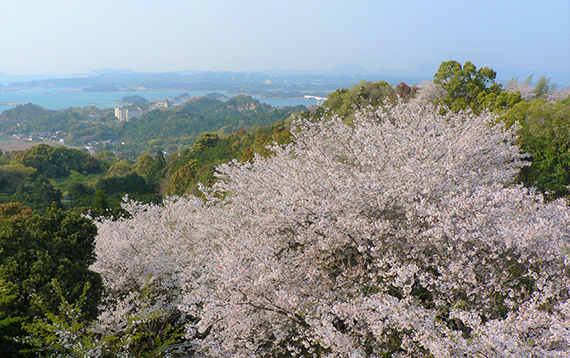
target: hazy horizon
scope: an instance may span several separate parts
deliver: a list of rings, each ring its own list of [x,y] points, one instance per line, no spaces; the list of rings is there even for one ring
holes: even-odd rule
[[[442,61],[455,60],[462,64],[470,60],[453,58],[454,59],[443,59],[439,63],[424,64],[420,63],[410,69],[388,68],[382,68],[371,70],[355,63],[345,63],[329,68],[302,69],[290,68],[275,68],[262,70],[258,69],[242,70],[195,70],[190,68],[167,71],[141,71],[128,68],[118,68],[109,66],[94,68],[84,72],[41,73],[11,73],[0,70],[0,74],[17,77],[36,76],[55,76],[59,77],[85,75],[96,75],[102,73],[146,73],[150,74],[171,73],[203,73],[207,72],[232,73],[277,73],[281,72],[288,73],[305,73],[309,74],[330,73],[337,71],[348,74],[354,73],[379,74],[392,72],[397,73],[407,73],[416,74],[427,73],[432,70],[436,70]],[[543,71],[553,73],[570,74],[570,69],[567,71],[547,70],[536,68],[532,69],[513,66],[497,67],[500,69],[511,69],[523,71]],[[488,65],[473,63],[478,67],[493,67]],[[350,72],[349,68],[360,69],[365,70],[362,72],[354,71]]]
[[[31,0],[3,0],[0,4],[0,72],[12,75],[65,75],[83,73],[106,68],[128,69],[141,72],[211,71],[269,71],[275,69],[306,71],[328,70],[346,64],[356,64],[373,73],[380,71],[411,71],[419,65],[438,64],[445,60],[471,61],[477,66],[494,68],[515,67],[525,70],[570,72],[570,1],[521,2],[467,1],[409,1],[404,3],[357,1],[350,2],[317,0],[309,2],[294,0],[283,2],[252,0],[233,2],[228,0],[207,2],[167,0],[161,2],[127,0],[118,2],[107,0],[89,3],[64,0],[39,2]]]
[[[0,85],[7,86],[11,84],[24,83],[35,81],[65,79],[88,77],[116,73],[125,74],[156,75],[168,74],[197,75],[204,73],[266,74],[270,76],[330,76],[334,77],[343,76],[369,78],[369,80],[386,80],[393,83],[404,81],[411,84],[433,79],[434,74],[441,63],[419,64],[411,70],[400,70],[382,69],[375,71],[371,71],[357,64],[343,64],[327,69],[304,70],[275,68],[270,70],[216,71],[197,71],[189,69],[174,71],[138,71],[127,68],[120,68],[108,67],[93,69],[85,73],[35,74],[12,74],[0,71]],[[514,78],[523,81],[530,75],[536,81],[542,76],[550,79],[552,84],[564,87],[570,86],[570,71],[551,71],[539,69],[524,69],[514,66],[496,67],[474,64],[480,67],[492,67],[497,73],[496,82],[504,84]],[[455,58],[463,65],[464,60]],[[450,59],[441,59],[445,62]]]

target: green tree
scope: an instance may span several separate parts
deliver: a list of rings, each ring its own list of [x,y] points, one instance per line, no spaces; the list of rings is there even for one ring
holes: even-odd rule
[[[184,343],[184,318],[179,312],[165,312],[153,310],[159,297],[152,290],[152,286],[143,288],[141,292],[136,291],[136,300],[140,308],[139,312],[128,312],[126,326],[122,332],[115,332],[110,330],[100,333],[94,324],[85,318],[85,313],[90,285],[86,283],[82,296],[73,303],[68,302],[56,279],[53,283],[55,293],[59,298],[61,302],[56,313],[46,311],[45,317],[35,318],[32,323],[25,324],[24,329],[32,335],[23,340],[42,356],[59,357],[137,357],[145,358],[170,357],[174,346]]]
[[[51,178],[56,178],[66,176],[73,170],[82,174],[90,174],[102,172],[96,159],[87,153],[84,153],[78,150],[64,147],[54,147],[44,144],[40,144],[29,149],[17,155],[16,160],[26,166],[36,168],[39,173]]]
[[[105,195],[102,189],[99,187],[96,192],[93,202],[92,209],[92,214],[96,216],[105,216],[109,213],[110,207],[108,203]]]
[[[35,168],[27,167],[19,163],[11,164],[4,165],[0,167],[0,192],[4,192],[12,194],[16,191],[19,185],[28,180],[33,179],[37,175],[37,171]]]
[[[82,296],[86,283],[91,286],[86,302],[85,320],[94,319],[97,315],[97,307],[101,297],[102,283],[99,275],[89,270],[89,266],[95,261],[94,248],[94,240],[96,233],[96,228],[87,218],[52,207],[44,216],[21,217],[6,221],[0,228],[0,345],[4,357],[16,357],[37,356],[32,352],[25,353],[26,345],[13,339],[25,335],[22,324],[32,322],[34,318],[43,317],[46,312],[58,312],[60,300],[54,289],[52,282],[56,279],[65,298],[70,302],[74,302]]]
[[[33,214],[32,210],[28,207],[18,202],[12,202],[4,204],[0,204],[0,226],[1,223],[10,219],[14,219],[18,217],[22,217],[24,218],[29,217]]]
[[[98,181],[97,185],[105,195],[108,202],[109,207],[115,209],[119,208],[123,198],[126,194],[131,199],[143,202],[160,202],[161,198],[157,191],[157,186],[153,183],[149,183],[142,177],[135,172],[133,172],[125,176],[121,176],[105,178]]]
[[[197,160],[194,159],[185,164],[173,173],[173,174],[170,178],[170,182],[166,192],[170,195],[182,195],[186,193],[189,188],[196,184],[196,177],[194,168],[195,168],[197,164]]]
[[[24,338],[22,342],[31,346],[29,350],[41,356],[54,357],[110,357],[114,356],[105,345],[105,340],[93,330],[90,324],[90,320],[85,318],[85,310],[90,291],[90,282],[85,283],[82,295],[74,303],[70,303],[66,298],[58,282],[55,278],[52,282],[54,293],[59,299],[60,303],[57,312],[45,311],[45,317],[35,317],[33,321],[24,325],[24,329],[29,335]]]
[[[478,97],[478,104],[481,108],[485,108],[493,111],[496,113],[502,113],[511,108],[516,104],[523,101],[520,92],[510,93],[503,91],[498,94],[493,92],[489,93],[485,92],[481,92]]]
[[[495,83],[496,72],[488,67],[477,69],[475,65],[468,61],[462,66],[457,61],[453,61],[442,62],[438,70],[434,75],[434,83],[441,86],[446,92],[445,97],[437,102],[446,106],[455,112],[470,108],[476,111],[480,109],[479,99],[481,93],[487,94],[492,93],[499,94],[501,90],[501,86]]]
[[[136,171],[139,175],[148,179],[152,174],[151,174],[153,170],[155,165],[155,161],[153,157],[149,154],[144,154],[140,155],[137,160]]]
[[[384,81],[375,82],[365,81],[361,81],[356,85],[348,89],[339,89],[328,95],[328,99],[324,102],[323,107],[327,108],[330,114],[335,114],[341,116],[348,123],[352,122],[354,115],[357,110],[365,108],[369,106],[376,108],[381,105],[386,98],[395,94],[395,90],[391,85]],[[317,119],[320,118],[321,113],[318,112],[312,117]],[[401,89],[405,92],[404,87],[400,86],[397,91]]]
[[[205,148],[211,148],[215,147],[218,142],[220,141],[220,137],[215,133],[204,133],[200,135],[200,137],[195,141],[194,146],[195,150],[201,150]]]
[[[71,203],[71,207],[80,208],[90,207],[93,201],[93,198],[95,194],[95,190],[89,186],[83,183],[77,182],[71,182],[67,187],[67,193],[66,197]]]
[[[549,84],[551,80],[551,78],[546,78],[545,76],[541,76],[539,79],[535,88],[535,97],[538,98],[544,98],[549,92]]]
[[[551,104],[544,99],[536,99],[529,102],[518,103],[503,115],[503,119],[509,126],[516,122],[521,126],[518,132],[521,150],[530,154],[531,165],[526,167],[522,168],[519,178],[527,187],[535,187],[550,199],[569,195],[570,177],[570,99]]]
[[[36,213],[43,213],[47,209],[53,205],[58,207],[62,207],[61,198],[62,200],[62,194],[60,190],[54,187],[52,183],[44,176],[40,175],[33,183],[25,182],[20,185],[14,195],[14,199],[32,208]]]
[[[100,165],[105,171],[109,169],[117,160],[116,155],[111,152],[107,150],[103,150],[94,157],[99,161]]]
[[[161,150],[158,150],[155,156],[154,165],[151,172],[150,173],[149,178],[151,181],[158,182],[164,175],[164,174],[167,164],[164,154]]]
[[[112,176],[125,176],[133,172],[133,167],[131,163],[127,160],[126,159],[122,159],[122,160],[115,162],[109,169],[107,173],[107,175]]]

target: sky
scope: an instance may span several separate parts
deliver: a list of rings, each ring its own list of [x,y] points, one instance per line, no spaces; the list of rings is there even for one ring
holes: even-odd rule
[[[570,1],[480,0],[427,1],[357,0],[138,0],[0,0],[0,72],[14,75],[83,73],[108,67],[157,72],[192,70],[197,71],[262,71],[275,69],[296,70],[323,70],[346,64],[357,64],[372,72],[383,70],[411,70],[420,65],[434,65],[449,60],[470,61],[478,67],[517,67],[521,69],[570,72]]]

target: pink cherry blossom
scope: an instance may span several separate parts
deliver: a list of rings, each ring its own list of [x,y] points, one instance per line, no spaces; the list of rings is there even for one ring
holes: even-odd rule
[[[209,356],[247,357],[286,354],[293,356],[361,357],[388,354],[395,356],[482,356],[570,356],[570,211],[564,201],[545,203],[540,195],[515,183],[516,175],[525,162],[516,145],[513,129],[504,129],[490,113],[441,113],[438,109],[420,99],[358,114],[350,127],[336,117],[319,121],[297,120],[294,124],[295,143],[271,148],[273,156],[242,164],[235,161],[218,167],[218,181],[213,188],[203,188],[205,199],[175,197],[161,205],[125,204],[131,218],[98,222],[97,257],[93,268],[102,274],[108,293],[100,325],[120,330],[121,317],[137,308],[135,291],[150,286],[159,298],[146,310],[180,311],[194,318],[187,323],[187,339],[197,351]]]

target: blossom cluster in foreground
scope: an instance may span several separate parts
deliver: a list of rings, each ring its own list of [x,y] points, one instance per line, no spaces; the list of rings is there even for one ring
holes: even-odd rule
[[[513,132],[498,125],[491,114],[443,113],[428,103],[413,101],[358,114],[351,127],[335,117],[315,122],[299,120],[294,124],[295,143],[272,149],[274,155],[243,164],[235,162],[219,166],[219,181],[211,188],[203,188],[205,197],[172,197],[162,205],[125,204],[131,218],[98,222],[97,261],[92,268],[102,274],[108,295],[100,320],[100,329],[117,331],[125,326],[124,317],[154,312],[166,315],[176,312],[186,327],[187,347],[212,357],[291,356],[363,357],[368,356],[473,356],[566,357],[570,355],[570,210],[564,201],[544,203],[542,197],[513,182],[524,161],[516,146]],[[154,298],[144,305],[138,302],[145,288],[152,290]]]

